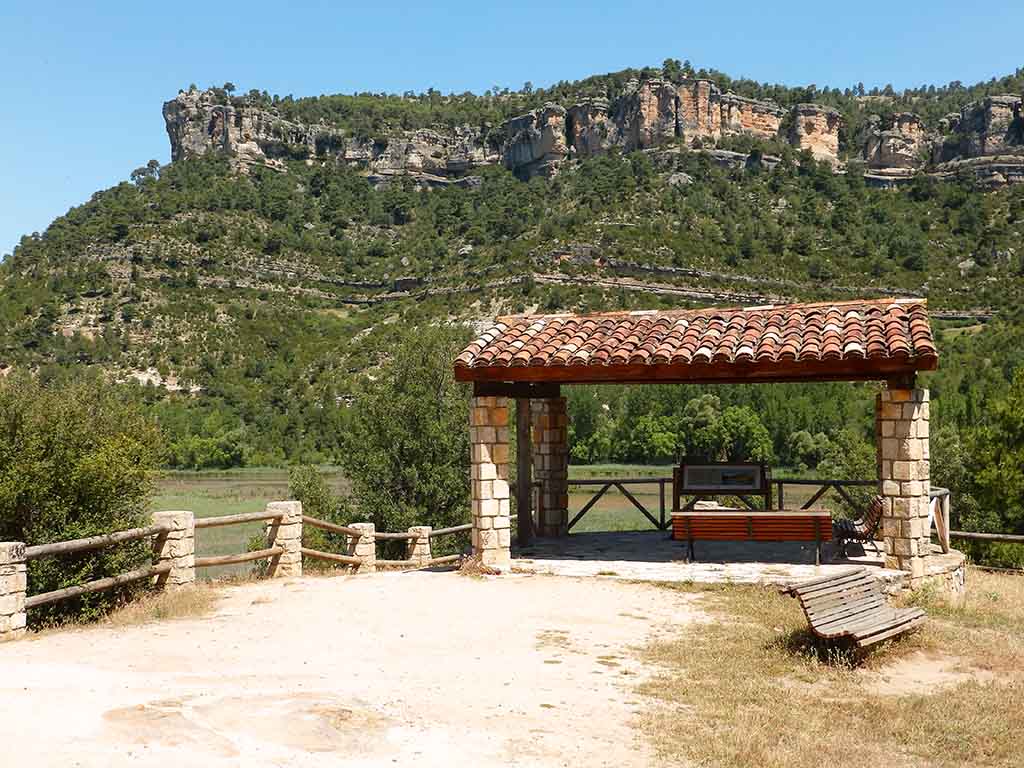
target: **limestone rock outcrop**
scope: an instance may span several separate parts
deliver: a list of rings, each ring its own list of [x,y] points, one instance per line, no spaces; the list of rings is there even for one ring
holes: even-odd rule
[[[566,109],[555,104],[547,104],[542,108],[514,118],[504,123],[504,141],[501,152],[502,163],[520,177],[527,178],[537,175],[549,176],[556,172],[559,166],[570,154],[566,138]]]
[[[864,158],[868,167],[872,169],[910,169],[920,166],[925,159],[930,150],[931,139],[926,133],[921,120],[915,113],[903,112],[893,116],[891,125],[883,128],[876,122],[875,126],[869,134],[865,145]]]
[[[216,91],[184,90],[162,107],[173,161],[223,150],[242,171],[256,165],[284,168],[286,159],[341,162],[363,168],[374,184],[385,184],[398,176],[411,176],[418,187],[477,186],[481,180],[471,172],[482,166],[502,164],[521,178],[554,175],[568,160],[592,157],[616,148],[624,152],[662,148],[667,152],[696,148],[715,155],[712,160],[738,168],[749,159],[715,146],[723,138],[735,135],[787,142],[840,170],[839,139],[843,119],[836,110],[817,104],[799,104],[787,111],[773,102],[742,97],[722,89],[709,79],[689,78],[677,82],[654,78],[630,81],[617,98],[590,97],[568,107],[551,103],[493,126],[489,124],[388,131],[372,138],[354,136],[326,123],[305,124],[284,118],[274,109],[235,100],[228,104]],[[900,112],[884,123],[877,117],[868,124],[863,146],[847,150],[863,157],[866,181],[877,186],[897,186],[922,170],[944,179],[971,172],[983,185],[995,186],[1024,180],[1024,122],[1021,96],[999,94],[973,103],[928,127],[914,113]],[[758,163],[770,168],[777,160],[758,155]]]
[[[213,91],[181,91],[163,106],[165,125],[170,140],[172,161],[201,155],[211,151],[223,150],[243,170],[253,165],[283,166],[282,159],[335,159],[365,168],[371,173],[384,177],[397,174],[423,175],[431,187],[437,179],[456,178],[481,165],[497,164],[500,149],[487,141],[482,127],[458,126],[448,131],[422,130],[400,132],[378,139],[366,139],[350,136],[327,125],[307,125],[283,119],[272,110],[254,106],[225,105]]]
[[[794,107],[793,123],[790,133],[790,142],[799,150],[809,150],[816,159],[835,163],[838,159],[839,151],[839,131],[841,124],[841,116],[836,110],[818,105],[804,103]]]

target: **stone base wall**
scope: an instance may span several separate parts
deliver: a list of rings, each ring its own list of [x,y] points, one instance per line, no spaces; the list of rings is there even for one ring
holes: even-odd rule
[[[362,564],[357,568],[360,573],[372,572],[376,571],[376,554],[375,525],[371,523],[354,523],[347,526],[360,532],[359,536],[349,536],[347,555],[354,557],[358,557],[363,560]]]
[[[153,548],[153,565],[171,563],[171,571],[156,576],[156,587],[173,589],[191,586],[195,581],[195,540],[194,517],[192,511],[159,511],[152,515],[153,525],[165,525],[170,529],[165,533],[154,537]]]
[[[884,499],[882,530],[885,548],[885,564],[887,568],[903,570],[910,575],[912,586],[925,575],[926,559],[930,552],[929,509],[930,476],[929,419],[929,392],[924,389],[888,389],[878,394],[876,402],[876,419],[880,492]]]
[[[413,526],[408,529],[408,535],[415,537],[408,540],[407,546],[406,559],[413,561],[420,565],[424,565],[429,564],[431,557],[431,547],[430,538],[432,526]]]
[[[488,396],[472,398],[470,418],[472,543],[474,555],[478,556],[483,564],[507,568],[511,562],[509,462],[508,398]]]
[[[532,462],[535,480],[541,482],[540,505],[538,512],[538,535],[544,537],[556,537],[568,535],[568,417],[565,397],[536,399],[531,401],[531,426],[533,450]]]
[[[24,634],[26,630],[26,609],[25,604],[27,585],[27,575],[24,542],[0,542],[0,641],[13,639]]]
[[[268,513],[279,514],[279,517],[267,523],[267,548],[278,547],[284,548],[284,553],[271,560],[268,570],[268,577],[297,577],[302,575],[302,504],[296,501],[268,502],[266,509]]]

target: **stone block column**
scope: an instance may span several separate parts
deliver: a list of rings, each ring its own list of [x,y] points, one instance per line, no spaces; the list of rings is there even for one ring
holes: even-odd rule
[[[880,492],[884,499],[882,525],[886,567],[909,572],[912,586],[924,576],[926,558],[930,551],[930,533],[928,523],[930,483],[929,414],[929,392],[925,389],[887,389],[876,397],[876,417]]]
[[[509,412],[507,398],[502,396],[478,396],[472,398],[470,411],[472,544],[474,555],[478,556],[483,564],[503,568],[509,567],[511,562],[510,536],[509,439]]]
[[[267,548],[280,547],[284,550],[282,554],[270,560],[267,573],[267,577],[298,577],[302,575],[302,504],[297,501],[280,501],[267,503],[266,513],[281,515],[267,522]]]
[[[361,558],[363,562],[358,568],[359,572],[373,573],[376,569],[376,554],[375,525],[371,523],[352,523],[348,527],[359,531],[359,535],[349,535],[347,551],[348,556]]]
[[[432,530],[432,526],[413,526],[408,529],[408,534],[413,537],[407,541],[407,548],[406,559],[414,561],[417,565],[422,566],[429,564],[431,557],[431,552],[430,535]]]
[[[25,544],[21,542],[0,542],[0,641],[14,639],[24,634],[26,630],[26,609],[27,575],[25,553]]]
[[[174,589],[193,585],[195,581],[195,540],[194,517],[192,511],[159,511],[152,514],[153,525],[165,525],[170,529],[165,533],[154,537],[153,548],[153,564],[171,563],[171,570],[156,577],[155,585],[159,588]]]
[[[538,535],[545,537],[560,537],[568,534],[568,421],[566,401],[564,397],[551,398],[539,398],[531,400],[531,410],[534,478],[541,483]]]

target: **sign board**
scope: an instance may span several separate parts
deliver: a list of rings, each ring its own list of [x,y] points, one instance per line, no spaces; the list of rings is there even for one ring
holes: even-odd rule
[[[765,501],[765,509],[770,508],[770,476],[767,468],[764,464],[742,463],[721,463],[705,462],[701,463],[684,463],[673,471],[673,509],[679,510],[681,496],[695,496],[691,504],[702,497],[721,495],[746,496],[762,496]]]

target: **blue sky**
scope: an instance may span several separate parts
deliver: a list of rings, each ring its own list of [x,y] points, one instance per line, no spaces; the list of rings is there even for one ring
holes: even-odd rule
[[[234,82],[242,93],[252,88],[294,96],[357,91],[482,91],[496,84],[516,88],[528,80],[539,86],[633,66],[659,65],[667,56],[762,81],[844,87],[863,81],[867,87],[891,83],[897,88],[957,80],[970,83],[1006,74],[1023,64],[1019,37],[1024,27],[1024,2],[987,2],[982,13],[964,13],[973,6],[944,0],[843,3],[747,0],[712,3],[547,2],[347,3],[248,0],[244,3],[204,2],[27,2],[0,0],[0,255],[9,253],[22,234],[43,230],[53,218],[97,191],[117,183],[152,158],[168,162],[169,149],[159,108],[182,87]]]

